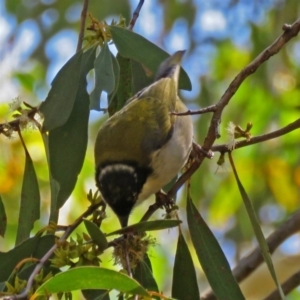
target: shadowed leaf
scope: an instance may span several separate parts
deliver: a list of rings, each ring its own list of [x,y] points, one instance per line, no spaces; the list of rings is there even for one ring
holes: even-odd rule
[[[187,202],[187,219],[192,241],[196,251],[199,261],[208,280],[217,298],[224,300],[233,300],[231,299],[240,300],[245,299],[232,273],[227,260],[219,244],[211,231],[195,207],[189,196]]]
[[[80,79],[75,101],[71,114],[67,122],[62,126],[54,129],[49,132],[49,149],[50,171],[53,178],[59,185],[59,190],[56,201],[53,205],[57,210],[63,205],[70,195],[73,190],[82,166],[86,151],[88,134],[87,136],[89,113],[89,96],[86,90],[87,81],[86,80],[86,74],[90,71],[93,66],[94,57],[96,48],[94,47],[85,52],[82,59],[82,66],[80,72]]]
[[[5,232],[6,230],[7,218],[4,205],[2,199],[0,195],[0,237],[1,235],[4,239]]]
[[[172,293],[172,297],[179,299],[193,300],[194,299],[200,299],[200,297],[195,269],[193,261],[187,245],[183,236],[180,232],[178,239],[174,265],[173,272]]]
[[[23,181],[21,195],[20,211],[19,212],[18,227],[16,239],[16,245],[20,244],[23,241],[30,237],[30,232],[34,226],[34,222],[40,218],[40,196],[38,183],[37,178],[33,164],[32,160],[24,144],[25,156],[25,168],[23,177]]]
[[[106,91],[107,95],[113,93],[116,84],[115,79],[114,68],[112,59],[112,55],[107,44],[108,43],[104,43],[103,47],[94,62],[95,76],[95,87],[90,96],[90,108],[96,110],[101,110],[100,103],[100,99],[102,91]]]
[[[256,237],[258,241],[261,251],[270,273],[279,291],[282,300],[286,299],[279,281],[276,274],[274,266],[272,260],[269,248],[262,231],[257,217],[251,201],[246,192],[239,178],[234,165],[233,160],[230,154],[230,160],[236,181],[241,195],[247,211],[249,217]]]
[[[129,30],[119,27],[113,26],[109,26],[112,36],[113,40],[118,50],[123,57],[129,58],[135,60],[145,66],[153,75],[156,73],[161,62],[166,59],[169,55],[163,50],[140,35]],[[179,81],[179,89],[191,90],[191,83],[189,78],[186,72],[182,69],[181,69]]]
[[[52,82],[52,86],[47,97],[45,101],[41,104],[40,109],[44,116],[43,131],[49,131],[54,129],[65,124],[70,117],[79,87],[80,83],[79,84],[81,75],[79,71],[80,69],[82,58],[82,50],[71,57],[71,58],[60,70]]]
[[[109,115],[111,116],[116,112],[122,108],[127,100],[132,96],[132,75],[133,77],[131,66],[130,59],[122,57],[122,56],[118,53],[116,57],[116,62],[115,62],[119,67],[119,79],[118,88],[116,92],[113,97],[111,95],[109,98],[109,108],[108,106]]]
[[[133,277],[146,289],[150,291],[154,291],[159,292],[157,284],[153,276],[151,262],[147,254],[145,254],[143,260],[139,262],[137,266],[133,271]]]
[[[84,223],[87,230],[93,241],[94,242],[98,245],[100,251],[104,251],[107,247],[108,243],[106,238],[105,236],[99,228],[93,223],[87,220],[84,220]]]
[[[7,252],[0,252],[0,281],[4,281],[7,280],[11,273],[14,269],[17,264],[23,259],[28,257],[41,258],[50,248],[50,247],[54,245],[55,241],[55,236],[51,235],[47,235],[42,237],[38,236],[28,239],[23,242],[11,250]]]
[[[178,226],[181,222],[180,220],[153,220],[155,221],[140,222],[136,224],[117,230],[106,235],[109,236],[117,234],[123,234],[137,232],[141,232],[159,230],[166,229]]]

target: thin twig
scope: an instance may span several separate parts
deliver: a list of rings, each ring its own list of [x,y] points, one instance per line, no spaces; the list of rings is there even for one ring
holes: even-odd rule
[[[300,230],[300,210],[298,210],[286,221],[279,226],[266,240],[271,254],[287,239],[294,234]],[[238,282],[240,282],[250,275],[260,264],[264,261],[259,247],[256,247],[251,253],[239,261],[237,265],[233,270],[233,274]],[[215,300],[218,298],[210,291],[201,297],[202,300]]]
[[[87,13],[88,8],[89,0],[84,0],[83,6],[81,14],[80,28],[80,32],[79,33],[77,45],[76,52],[79,52],[81,50],[84,36],[85,24]]]
[[[138,5],[135,10],[133,14],[133,16],[127,28],[127,29],[132,30],[135,24],[137,19],[138,19],[140,11],[144,3],[144,0],[140,0]]]
[[[250,140],[246,140],[238,141],[235,144],[234,149],[236,149],[255,144],[267,141],[272,139],[277,138],[288,133],[300,128],[300,119],[297,119],[297,120],[282,128],[278,130],[265,134],[253,137],[252,136]],[[228,145],[227,144],[224,144],[220,145],[215,145],[210,149],[215,152],[219,152],[223,153],[231,151],[232,150],[228,149]]]
[[[35,268],[28,279],[26,287],[23,292],[17,295],[13,295],[4,297],[3,299],[6,300],[26,299],[33,285],[35,276],[38,274],[45,264],[53,254],[55,250],[59,247],[59,245],[67,239],[70,235],[80,224],[83,220],[85,218],[88,216],[96,209],[102,204],[100,203],[89,207],[79,218],[77,218],[73,224],[69,225],[64,233],[59,239],[48,251],[39,261]]]

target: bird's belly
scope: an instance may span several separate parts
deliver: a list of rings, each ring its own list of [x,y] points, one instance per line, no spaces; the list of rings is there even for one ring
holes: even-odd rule
[[[152,158],[152,167],[154,171],[148,178],[144,185],[140,194],[138,198],[138,203],[146,199],[153,194],[159,191],[163,187],[171,181],[180,171],[187,161],[192,147],[192,124],[191,120],[183,120],[178,119],[176,123],[173,136],[176,136],[176,139],[172,138],[167,142],[165,146],[158,150],[153,153]],[[190,118],[190,116],[185,117],[178,117],[181,118]]]

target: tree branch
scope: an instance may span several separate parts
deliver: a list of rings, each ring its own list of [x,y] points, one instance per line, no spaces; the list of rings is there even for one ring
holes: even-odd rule
[[[273,139],[281,136],[300,128],[300,119],[297,119],[297,120],[282,128],[278,130],[265,134],[259,136],[253,137],[252,136],[250,140],[246,140],[238,141],[235,144],[234,149],[238,149],[247,146],[255,144]],[[228,149],[228,145],[227,144],[224,144],[220,145],[216,145],[212,146],[211,150],[215,152],[219,152],[223,153],[231,151],[232,150]]]
[[[139,16],[140,11],[144,3],[144,0],[140,0],[138,5],[135,10],[133,14],[133,16],[127,28],[127,29],[132,30],[135,24],[137,19]]]

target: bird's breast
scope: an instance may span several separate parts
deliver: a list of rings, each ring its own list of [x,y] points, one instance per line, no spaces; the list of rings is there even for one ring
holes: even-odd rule
[[[158,192],[161,188],[170,182],[180,171],[187,161],[192,148],[193,132],[192,120],[191,120],[190,116],[178,116],[174,125],[174,129],[172,137],[169,140],[162,148],[154,152],[151,157],[151,167],[154,171],[147,179],[138,198],[138,202],[142,201],[154,193]]]

